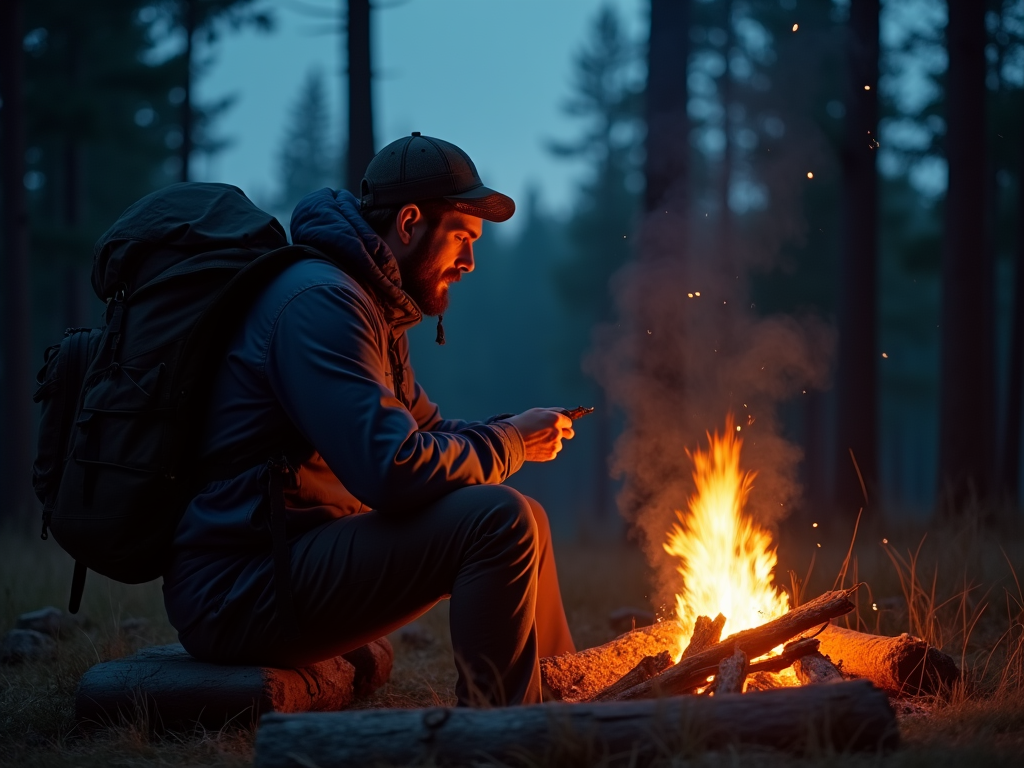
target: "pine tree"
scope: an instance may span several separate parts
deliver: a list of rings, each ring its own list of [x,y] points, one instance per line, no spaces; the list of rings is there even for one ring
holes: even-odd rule
[[[290,119],[278,154],[279,192],[274,208],[288,218],[293,207],[306,194],[322,187],[336,185],[336,152],[330,138],[332,134],[327,105],[326,89],[323,73],[318,69],[311,69],[307,74],[291,111]]]

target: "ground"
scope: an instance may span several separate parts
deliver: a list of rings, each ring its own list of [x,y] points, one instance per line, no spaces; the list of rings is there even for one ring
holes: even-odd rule
[[[899,707],[903,747],[891,756],[819,754],[801,757],[745,750],[699,755],[665,755],[662,764],[676,766],[905,766],[1020,765],[1024,744],[1024,600],[1015,573],[1024,573],[1024,536],[1010,525],[982,526],[977,515],[946,526],[862,524],[852,555],[846,559],[852,520],[829,533],[807,521],[792,520],[777,534],[782,545],[777,580],[809,597],[833,586],[839,573],[847,585],[863,580],[860,603],[850,625],[887,633],[911,631],[943,646],[968,668],[971,684],[942,701],[917,701]],[[244,766],[252,764],[254,731],[243,727],[152,736],[143,720],[92,733],[75,726],[72,699],[79,675],[93,663],[124,655],[144,645],[175,641],[164,614],[158,583],[127,588],[91,575],[82,612],[86,624],[62,637],[58,662],[0,666],[0,765],[71,766]],[[651,571],[637,545],[561,545],[556,548],[570,626],[580,648],[613,638],[607,619],[610,612],[623,606],[650,607],[665,595],[649,583]],[[419,620],[413,637],[392,636],[396,654],[392,682],[359,707],[409,707],[453,703],[454,673],[446,621],[447,606],[444,602]],[[71,564],[54,543],[8,530],[0,547],[0,634],[12,627],[17,614],[45,606],[66,604]],[[608,761],[571,751],[533,765],[601,765]]]

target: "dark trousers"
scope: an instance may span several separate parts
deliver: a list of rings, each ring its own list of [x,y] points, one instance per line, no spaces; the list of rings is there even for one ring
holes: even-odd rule
[[[477,486],[461,489],[426,507],[406,513],[366,513],[338,519],[315,528],[291,542],[292,580],[297,627],[283,627],[273,610],[272,584],[266,584],[248,608],[223,612],[227,625],[181,637],[193,655],[253,659],[280,666],[299,666],[350,651],[415,619],[442,599],[450,595],[450,627],[458,674],[456,692],[460,704],[515,704],[541,701],[539,657],[574,651],[562,604],[546,513],[538,503],[505,486]]]

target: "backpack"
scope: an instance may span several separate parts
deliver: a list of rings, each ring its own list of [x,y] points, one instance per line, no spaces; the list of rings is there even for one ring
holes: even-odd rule
[[[148,195],[129,207],[96,244],[91,282],[98,297],[106,302],[105,325],[98,329],[68,328],[62,341],[46,350],[34,398],[42,407],[33,483],[42,507],[42,538],[51,535],[76,561],[69,610],[78,611],[87,568],[124,583],[140,583],[160,577],[168,561],[174,531],[188,503],[212,476],[195,462],[213,381],[228,345],[260,291],[288,266],[303,258],[328,258],[314,249],[288,245],[284,230],[275,218],[255,207],[237,187],[210,183],[178,183]],[[277,539],[284,529],[283,490],[291,466],[275,459],[271,481],[271,523]],[[266,456],[221,457],[221,466],[241,470],[259,464]],[[275,542],[275,565],[284,556]],[[277,591],[288,596],[283,582]]]

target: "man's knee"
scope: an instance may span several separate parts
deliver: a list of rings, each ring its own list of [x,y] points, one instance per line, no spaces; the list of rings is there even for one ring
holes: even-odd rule
[[[531,497],[524,497],[530,507],[535,522],[537,527],[539,537],[541,541],[547,541],[551,539],[550,522],[545,509],[541,504]]]
[[[480,509],[489,529],[507,532],[519,542],[532,548],[539,541],[539,525],[530,500],[514,489],[503,485],[478,486],[480,491],[479,495]]]

